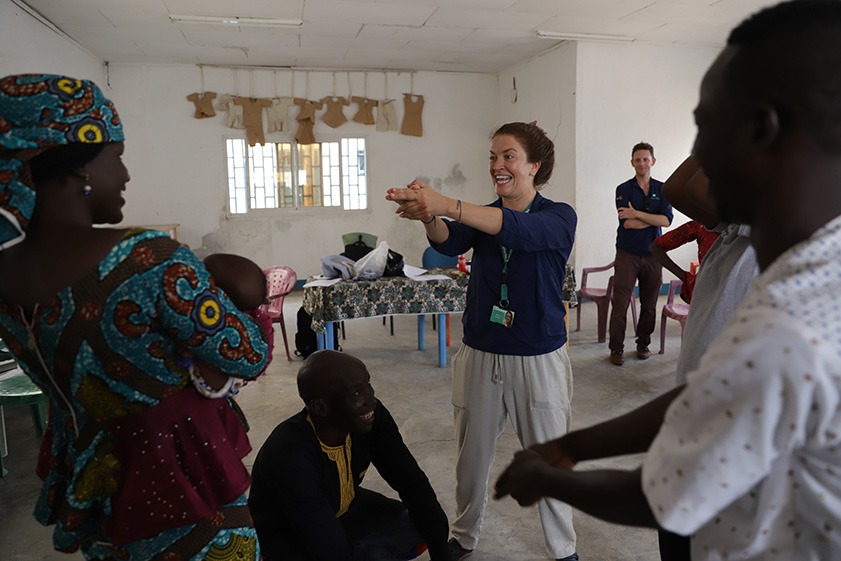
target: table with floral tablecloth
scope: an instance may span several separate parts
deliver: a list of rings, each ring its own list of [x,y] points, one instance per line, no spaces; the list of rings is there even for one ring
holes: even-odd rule
[[[468,276],[453,269],[433,269],[428,273],[446,275],[448,279],[416,280],[405,277],[385,277],[374,280],[346,280],[330,286],[304,286],[303,308],[312,316],[312,329],[318,333],[327,335],[319,341],[331,348],[333,323],[352,319],[402,314],[416,315],[439,314],[442,320],[446,314],[464,312]],[[419,348],[423,350],[423,318],[419,317]],[[439,335],[439,364],[446,359],[446,348],[442,346]]]
[[[332,323],[353,319],[401,314],[419,315],[430,314],[441,314],[442,320],[445,314],[464,312],[466,291],[469,277],[453,269],[433,269],[428,273],[447,275],[448,279],[418,281],[405,277],[385,277],[374,280],[347,280],[328,286],[304,286],[303,308],[313,317],[311,325],[314,331],[319,334],[320,348],[326,345],[329,349],[333,339]],[[565,301],[574,303],[576,299],[575,276],[572,268],[568,264],[563,287]],[[419,348],[423,350],[423,317],[419,321]],[[444,360],[446,351],[439,338],[439,365]]]

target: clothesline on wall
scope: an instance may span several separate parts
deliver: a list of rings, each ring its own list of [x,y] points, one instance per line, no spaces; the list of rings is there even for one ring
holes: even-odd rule
[[[395,100],[388,97],[388,74],[394,72],[383,72],[383,99],[368,98],[368,71],[363,71],[363,96],[353,95],[350,70],[332,71],[332,94],[314,100],[309,98],[310,86],[310,71],[304,71],[304,97],[296,96],[296,75],[301,69],[288,69],[290,76],[289,96],[278,95],[278,70],[262,67],[258,70],[272,71],[273,98],[254,97],[254,69],[248,69],[249,96],[241,95],[239,76],[241,68],[233,67],[223,67],[233,71],[235,94],[222,94],[214,105],[213,100],[217,98],[217,92],[205,91],[204,65],[199,65],[201,90],[190,94],[185,97],[194,104],[194,118],[201,119],[216,117],[214,109],[226,112],[225,123],[228,127],[246,130],[248,145],[265,144],[264,132],[286,132],[290,130],[289,111],[293,105],[301,107],[295,118],[298,124],[295,140],[301,144],[317,143],[314,133],[317,111],[326,108],[320,119],[332,128],[337,128],[348,121],[343,108],[354,103],[359,107],[352,119],[358,123],[376,126],[376,130],[382,132],[398,131],[398,119],[394,104]],[[404,115],[400,133],[409,136],[422,136],[422,110],[425,102],[423,96],[414,94],[414,72],[410,72],[410,93],[403,93]],[[336,72],[346,72],[348,93],[346,97],[336,94]],[[317,72],[327,73],[322,69]]]
[[[398,118],[393,99],[373,99],[361,96],[352,96],[350,100],[342,96],[331,95],[314,100],[289,96],[270,98],[259,98],[240,96],[232,94],[221,94],[214,105],[212,101],[218,97],[216,91],[193,92],[185,97],[194,104],[195,119],[203,119],[217,116],[214,109],[226,112],[225,123],[228,127],[245,130],[249,145],[265,144],[264,130],[268,133],[291,131],[289,112],[293,105],[301,107],[295,118],[298,124],[295,140],[302,145],[316,143],[314,132],[317,111],[326,107],[326,111],[321,115],[321,120],[330,127],[337,128],[349,120],[344,114],[344,107],[354,103],[359,107],[352,120],[363,125],[375,125],[378,132],[398,131]],[[423,137],[422,112],[425,101],[423,95],[403,93],[404,113],[400,134],[410,136]]]

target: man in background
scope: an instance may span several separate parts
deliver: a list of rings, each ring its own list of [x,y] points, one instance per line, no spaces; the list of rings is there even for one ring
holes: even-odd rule
[[[610,362],[618,367],[624,363],[624,344],[628,308],[635,285],[639,280],[639,299],[641,308],[636,330],[636,350],[638,359],[644,360],[652,356],[649,347],[651,336],[656,324],[656,304],[662,282],[662,265],[651,254],[649,246],[661,233],[661,228],[669,226],[673,217],[672,208],[662,195],[663,183],[651,177],[651,168],[656,162],[652,145],[641,141],[632,148],[631,164],[636,175],[616,188],[616,205],[619,221],[617,233],[613,291],[609,329]]]

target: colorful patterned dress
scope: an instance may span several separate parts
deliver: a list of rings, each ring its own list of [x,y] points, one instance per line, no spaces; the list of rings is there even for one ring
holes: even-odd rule
[[[50,423],[41,448],[37,474],[45,481],[34,514],[42,524],[55,524],[54,547],[64,552],[82,551],[87,559],[154,560],[259,560],[259,548],[244,495],[250,477],[240,459],[251,450],[242,427],[226,399],[205,399],[194,389],[179,357],[187,353],[233,376],[252,379],[265,368],[269,347],[257,325],[217,288],[203,264],[192,252],[160,232],[138,230],[129,231],[90,274],[60,291],[49,303],[38,305],[29,319],[17,305],[0,300],[0,335],[25,371],[51,399]]]

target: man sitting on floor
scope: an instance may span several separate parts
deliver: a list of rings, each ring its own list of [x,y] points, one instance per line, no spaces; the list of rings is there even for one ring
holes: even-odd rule
[[[249,503],[265,561],[294,561],[407,560],[415,558],[428,548],[432,561],[449,561],[450,555],[447,547],[448,521],[427,478],[404,443],[394,420],[384,405],[375,398],[368,371],[361,361],[345,353],[326,350],[312,354],[298,373],[297,384],[305,408],[276,427],[259,452],[253,467]],[[401,496],[399,502],[359,486],[371,462],[383,478]]]

